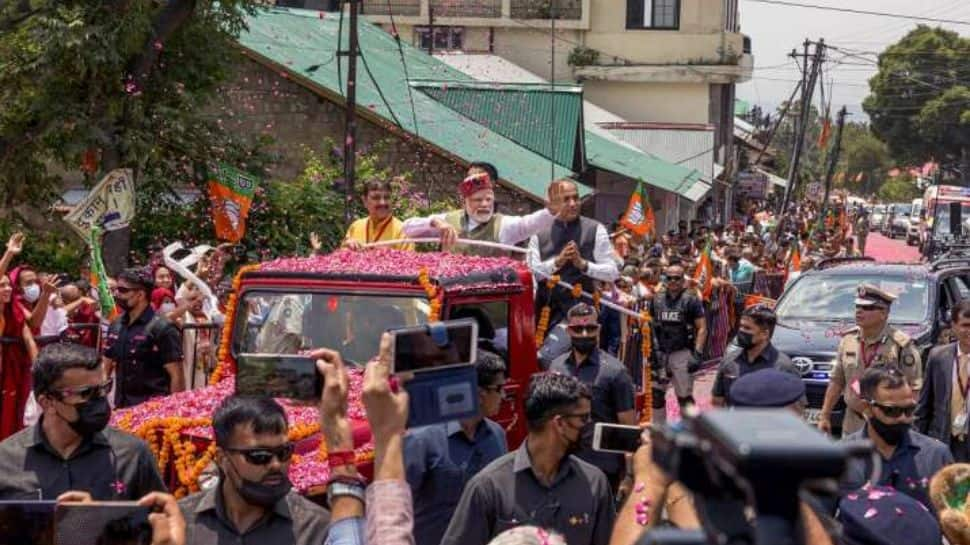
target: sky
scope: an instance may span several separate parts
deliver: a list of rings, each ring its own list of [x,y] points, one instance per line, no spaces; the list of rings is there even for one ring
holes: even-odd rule
[[[737,98],[773,110],[789,97],[801,76],[789,54],[794,47],[801,53],[803,40],[824,38],[827,44],[846,49],[864,57],[875,58],[862,52],[879,52],[902,37],[920,22],[870,15],[835,12],[739,0],[741,32],[751,37],[755,68],[752,80],[737,86]],[[841,64],[828,63],[824,74],[826,98],[832,97],[833,112],[845,104],[852,115],[849,120],[865,120],[861,105],[868,92],[868,79],[877,72],[875,66],[856,57],[844,57]],[[970,0],[800,0],[788,0],[793,2],[963,21],[970,21]],[[966,36],[970,36],[970,25],[938,24]],[[844,55],[835,51],[836,59]],[[816,105],[819,96],[816,88]],[[924,23],[934,26],[938,23]]]

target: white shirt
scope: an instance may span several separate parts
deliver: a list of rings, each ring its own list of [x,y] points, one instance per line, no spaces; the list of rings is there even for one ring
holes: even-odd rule
[[[68,328],[69,324],[66,310],[63,308],[57,308],[49,307],[46,313],[40,329],[40,336],[55,336],[59,335]]]
[[[607,232],[603,224],[597,224],[596,231],[593,259],[588,261],[588,268],[585,274],[594,279],[607,282],[614,282],[620,275],[617,265],[613,258],[613,249]],[[555,260],[557,256],[553,256],[543,262],[542,259],[537,236],[532,236],[529,241],[527,257],[527,265],[543,279],[552,276],[556,271]]]
[[[551,228],[556,217],[545,208],[524,216],[511,216],[503,215],[500,219],[499,238],[498,242],[502,244],[513,245],[526,239],[541,231]],[[410,238],[434,237],[440,235],[440,230],[430,226],[434,219],[444,223],[447,213],[441,213],[422,218],[411,218],[404,221],[403,226],[403,233]],[[471,217],[466,215],[470,231],[481,225]]]

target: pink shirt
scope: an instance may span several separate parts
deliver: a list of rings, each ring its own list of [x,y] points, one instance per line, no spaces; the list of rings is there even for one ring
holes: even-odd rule
[[[413,528],[413,507],[411,490],[407,482],[403,480],[379,480],[370,484],[366,491],[366,539],[368,545],[414,545]]]

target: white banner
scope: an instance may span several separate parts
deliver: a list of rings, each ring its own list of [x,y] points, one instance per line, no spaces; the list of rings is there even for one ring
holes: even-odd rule
[[[107,231],[117,230],[126,227],[134,214],[135,208],[133,174],[130,169],[116,169],[107,174],[73,209],[64,219],[70,225],[86,240],[93,226],[98,226]]]

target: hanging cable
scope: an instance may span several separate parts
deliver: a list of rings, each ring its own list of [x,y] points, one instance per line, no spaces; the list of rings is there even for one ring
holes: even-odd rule
[[[394,18],[390,0],[386,1],[387,11],[391,25],[392,35],[396,43],[405,77],[405,85],[407,89],[412,117],[413,126],[413,130],[415,137],[420,137],[418,122],[412,89],[411,89],[409,72],[399,33]],[[431,29],[432,34],[429,39],[434,40],[433,29]],[[420,169],[423,173],[425,169]]]

